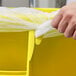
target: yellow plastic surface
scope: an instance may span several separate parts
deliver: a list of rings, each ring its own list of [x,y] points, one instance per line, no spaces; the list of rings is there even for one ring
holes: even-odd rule
[[[29,62],[31,59],[33,53],[34,45],[34,39],[35,39],[34,35],[34,31],[28,31],[26,32],[6,32],[0,33],[0,76],[29,76]]]
[[[11,32],[9,33],[0,33],[0,76],[5,75],[11,75],[9,76],[14,75],[18,75],[16,76],[21,75],[22,76],[23,75],[24,76],[24,72],[26,75],[27,65],[27,51],[28,47],[27,49],[28,45],[27,47],[28,41],[28,32],[13,32],[15,33]]]

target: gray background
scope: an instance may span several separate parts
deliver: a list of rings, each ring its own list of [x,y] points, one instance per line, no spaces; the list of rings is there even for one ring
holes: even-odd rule
[[[55,7],[61,7],[65,4],[66,0],[35,0],[36,5],[35,3],[36,6],[35,7],[49,8],[52,7],[50,8]],[[2,2],[0,2],[2,6],[11,7],[29,7],[29,0],[1,0],[3,1],[0,0]]]
[[[29,2],[28,1],[30,0],[2,0],[2,6],[13,7],[22,7],[27,6],[25,7],[29,6]]]

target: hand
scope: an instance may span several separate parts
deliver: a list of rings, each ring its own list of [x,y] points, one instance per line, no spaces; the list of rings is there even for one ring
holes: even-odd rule
[[[65,37],[74,37],[72,38],[76,39],[76,3],[71,3],[67,5],[63,7],[62,7],[57,16],[53,19],[52,24],[53,27],[57,29],[58,29],[59,32],[64,33]]]

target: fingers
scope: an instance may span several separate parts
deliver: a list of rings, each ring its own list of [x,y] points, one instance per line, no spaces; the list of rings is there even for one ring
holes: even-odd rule
[[[71,5],[67,5],[62,8],[59,13],[54,19],[52,23],[52,26],[58,29],[59,32],[64,33],[65,37],[74,37],[72,38],[76,39],[76,7],[75,9],[76,5],[76,4],[71,4],[73,5],[69,4]],[[70,7],[70,8],[69,9],[69,7]]]
[[[59,32],[61,32],[64,33],[65,37],[72,37],[73,36],[74,40],[76,37],[75,27],[76,27],[76,16],[71,15],[70,13],[65,13],[65,15],[63,17],[60,18],[59,16],[58,21],[56,21],[55,23],[52,23],[55,24],[54,27],[57,27],[58,30],[59,30]],[[58,22],[59,21],[59,22]],[[57,24],[57,25],[56,24]]]
[[[76,17],[73,17],[70,21],[67,28],[66,27],[65,34],[64,32],[65,37],[72,37],[74,35],[75,37],[74,33],[76,29]]]
[[[68,23],[70,19],[70,18],[65,15],[60,22],[58,26],[58,31],[62,33],[64,33],[67,27]]]
[[[60,23],[60,22],[62,18],[62,12],[59,12],[57,16],[56,15],[52,22],[52,26],[55,28],[57,28],[59,23]]]
[[[69,23],[69,24],[64,33],[65,37],[72,37],[75,30],[75,24]]]

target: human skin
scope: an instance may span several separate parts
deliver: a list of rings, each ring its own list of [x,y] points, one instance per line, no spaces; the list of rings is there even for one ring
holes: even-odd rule
[[[69,38],[70,37],[74,37],[72,38],[76,39],[76,2],[74,2],[69,4],[68,4],[61,8],[59,12],[55,17],[52,22],[52,26],[58,30],[59,32],[64,33],[64,36]]]

